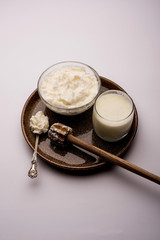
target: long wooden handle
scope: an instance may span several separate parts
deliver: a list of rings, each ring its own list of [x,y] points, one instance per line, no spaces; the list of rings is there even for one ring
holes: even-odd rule
[[[108,161],[116,165],[118,165],[136,174],[154,182],[158,184],[160,184],[160,177],[148,171],[133,164],[128,162],[117,156],[107,152],[83,141],[75,137],[71,134],[70,133],[67,137],[67,141],[68,141],[73,144],[78,146],[103,158],[103,159]]]

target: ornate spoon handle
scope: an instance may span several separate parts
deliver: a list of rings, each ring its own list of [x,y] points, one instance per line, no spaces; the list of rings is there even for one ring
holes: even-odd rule
[[[35,147],[31,163],[31,167],[28,173],[28,176],[33,179],[34,178],[36,178],[38,174],[37,169],[37,151],[39,139],[39,135],[37,134],[36,136]]]

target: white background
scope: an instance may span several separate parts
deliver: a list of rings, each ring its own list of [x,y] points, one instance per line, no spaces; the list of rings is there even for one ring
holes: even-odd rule
[[[0,68],[1,90],[0,99],[1,103],[0,160],[0,240],[32,239],[43,240],[76,239],[99,240],[103,239],[116,240],[133,240],[160,240],[160,193],[159,186],[154,183],[118,167],[114,168],[110,171],[105,171],[87,176],[73,176],[55,169],[41,159],[38,163],[39,177],[34,180],[29,179],[27,174],[32,156],[32,151],[27,144],[22,134],[20,121],[22,109],[28,97],[36,87],[39,76],[49,66],[60,61],[71,60],[81,61],[93,67],[99,74],[112,80],[125,89],[132,97],[137,107],[139,119],[138,131],[135,139],[126,156],[126,160],[160,176],[160,146],[159,142],[160,136],[160,66],[160,0],[82,0],[78,1],[64,0],[4,0],[0,0]]]

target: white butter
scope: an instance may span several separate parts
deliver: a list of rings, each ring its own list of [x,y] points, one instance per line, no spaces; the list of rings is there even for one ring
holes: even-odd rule
[[[57,107],[64,108],[73,108],[82,106],[86,104],[92,100],[96,95],[98,91],[98,84],[97,80],[95,76],[86,72],[85,69],[78,67],[73,67],[67,66],[69,67],[63,67],[50,73],[51,74],[47,75],[41,86],[41,93],[43,98],[51,104]]]
[[[49,125],[48,117],[44,115],[42,111],[38,111],[37,113],[30,118],[30,127],[33,133],[38,134],[46,133],[48,131]]]

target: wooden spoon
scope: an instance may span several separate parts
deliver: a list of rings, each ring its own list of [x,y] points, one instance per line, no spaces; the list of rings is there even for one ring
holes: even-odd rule
[[[112,164],[119,165],[119,166],[128,170],[136,174],[154,182],[158,184],[160,184],[160,177],[146,170],[126,161],[119,157],[103,150],[85,142],[77,138],[72,135],[72,130],[71,128],[60,123],[54,123],[50,128],[48,134],[51,140],[54,144],[62,147],[66,145],[67,143],[68,142],[75,145],[80,147],[101,157],[103,160],[111,162]]]

